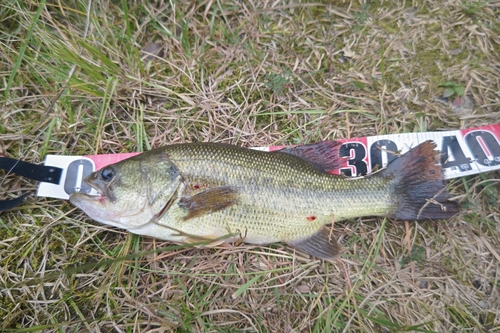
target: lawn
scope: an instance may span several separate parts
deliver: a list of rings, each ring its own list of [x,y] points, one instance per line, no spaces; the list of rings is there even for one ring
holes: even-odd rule
[[[0,6],[0,153],[38,164],[47,154],[72,155],[137,152],[173,143],[207,141],[230,143],[247,147],[295,144],[385,134],[461,129],[500,122],[500,3],[496,1],[308,1],[164,0],[19,1],[5,0]],[[461,208],[460,214],[450,220],[420,223],[379,218],[363,218],[337,222],[334,233],[342,247],[341,261],[320,261],[281,244],[262,246],[243,244],[234,247],[196,248],[167,243],[99,225],[67,201],[31,196],[20,207],[0,214],[0,327],[0,331],[21,332],[500,332],[500,171],[448,180],[448,189]],[[37,183],[1,173],[0,199],[10,199],[28,191],[35,194]],[[460,96],[463,105],[451,105]]]

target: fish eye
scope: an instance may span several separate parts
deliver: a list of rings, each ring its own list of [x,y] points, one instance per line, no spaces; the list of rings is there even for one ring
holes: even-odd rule
[[[114,170],[110,167],[105,167],[107,168],[102,169],[100,173],[103,180],[106,181],[110,181],[114,178],[115,174]]]

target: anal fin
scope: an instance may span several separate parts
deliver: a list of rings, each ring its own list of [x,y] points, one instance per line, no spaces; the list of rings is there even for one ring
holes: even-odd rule
[[[308,254],[319,258],[328,260],[335,259],[339,256],[340,252],[340,248],[335,238],[333,238],[329,229],[324,225],[319,231],[308,237],[299,240],[293,241],[289,241],[286,243],[303,252]]]

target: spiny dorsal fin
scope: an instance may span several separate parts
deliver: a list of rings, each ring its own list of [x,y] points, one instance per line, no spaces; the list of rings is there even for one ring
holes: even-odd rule
[[[339,156],[339,148],[342,143],[335,141],[324,141],[322,142],[314,143],[281,149],[277,152],[287,153],[301,158],[319,167],[320,171],[338,170],[347,159]]]
[[[338,244],[336,240],[333,236],[329,229],[324,225],[319,231],[312,235],[302,239],[301,240],[289,241],[286,243],[303,252],[316,257],[329,260],[334,259],[338,257],[340,253],[340,249]]]
[[[234,188],[227,186],[222,186],[209,189],[189,197],[184,197],[180,199],[179,204],[180,207],[185,209],[189,213],[183,218],[185,220],[222,210],[238,202],[238,193]]]

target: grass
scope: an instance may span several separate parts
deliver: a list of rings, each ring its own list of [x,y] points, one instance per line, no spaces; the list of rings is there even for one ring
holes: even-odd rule
[[[314,4],[297,2],[183,1],[154,2],[136,1],[5,1],[0,6],[0,151],[33,162],[41,162],[46,154],[85,154],[141,151],[175,142],[214,141],[249,146],[297,143],[381,134],[456,129],[499,122],[499,6],[494,2],[429,1],[421,3],[336,1]],[[305,256],[279,243],[261,247],[244,244],[231,248],[188,248],[132,235],[96,224],[66,201],[32,197],[21,206],[0,216],[0,330],[10,332],[59,332],[74,331],[113,332],[496,332],[500,326],[500,251],[499,172],[452,180],[448,187],[463,208],[459,216],[449,221],[415,223],[369,218],[337,222],[335,231],[343,246],[342,262],[324,262]],[[443,81],[462,87],[475,106],[469,113],[457,113],[437,99],[444,93]],[[10,175],[2,175],[0,196],[10,198],[36,188],[36,184]],[[162,46],[162,56],[145,58],[141,51],[153,42]]]

